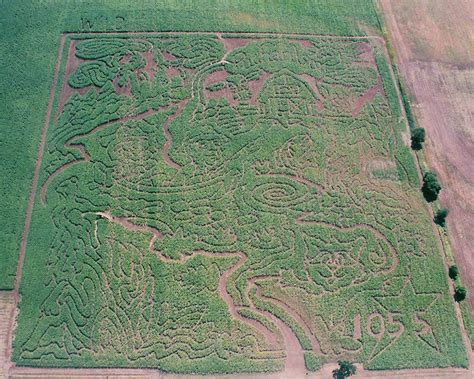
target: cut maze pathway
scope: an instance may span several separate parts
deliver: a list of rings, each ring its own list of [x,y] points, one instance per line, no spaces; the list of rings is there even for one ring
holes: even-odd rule
[[[179,259],[172,259],[163,256],[161,252],[154,249],[154,242],[158,239],[163,239],[164,237],[162,233],[156,229],[149,226],[143,226],[134,224],[126,217],[113,217],[110,212],[98,212],[97,215],[111,222],[116,223],[129,230],[137,232],[147,232],[153,234],[149,244],[149,248],[150,252],[155,254],[163,261],[167,263],[183,264],[197,256],[204,256],[212,258],[225,257],[239,257],[239,260],[222,274],[219,280],[218,287],[219,293],[226,304],[232,317],[252,326],[265,337],[270,346],[274,349],[278,349],[277,336],[265,326],[258,321],[244,317],[238,312],[242,307],[236,306],[227,289],[228,281],[232,274],[242,267],[247,262],[247,256],[241,252],[234,252],[214,253],[202,250],[198,250],[189,255],[183,256]],[[287,367],[304,369],[303,351],[296,337],[289,327],[276,317],[268,312],[263,312],[256,309],[253,305],[252,310],[262,314],[271,319],[278,327],[281,332],[287,351]],[[280,302],[272,300],[298,320],[299,318],[294,311]],[[314,346],[319,346],[313,335]],[[257,294],[261,296],[259,287],[257,285]],[[250,282],[250,285],[255,285],[255,280]]]
[[[259,322],[242,317],[227,290],[228,278],[237,270],[245,264],[247,257],[243,252],[214,253],[203,251],[197,251],[178,260],[168,258],[161,255],[154,248],[154,241],[163,238],[163,234],[154,228],[136,225],[128,219],[115,217],[108,212],[100,212],[96,214],[110,222],[117,223],[130,230],[141,232],[147,232],[153,234],[149,247],[151,252],[155,253],[164,261],[176,263],[184,263],[188,260],[198,255],[213,257],[220,256],[239,257],[238,261],[221,275],[219,282],[219,291],[233,317],[251,325],[261,332],[269,342],[275,341],[276,336]],[[256,375],[231,375],[237,378],[272,378],[329,377],[334,364],[325,365],[320,372],[308,375],[304,367],[303,351],[295,335],[288,326],[276,317],[268,313],[259,311],[269,318],[280,330],[287,350],[287,357],[285,371],[281,373]],[[14,367],[14,364],[10,371],[11,376],[16,378],[25,377],[38,377],[42,378],[51,377],[112,377],[116,376],[129,377],[156,377],[183,378],[187,376],[164,374],[157,370],[123,369],[45,369]],[[50,119],[59,66],[60,54],[58,59],[50,102],[47,113],[33,184],[22,243],[17,275],[17,281],[13,295],[13,304],[5,307],[10,309],[9,314],[13,315],[18,304],[19,288],[29,226],[38,181],[48,124]],[[360,367],[357,377],[448,377],[457,378],[470,377],[471,371],[459,369],[409,370],[377,372],[369,372]],[[181,113],[186,104],[182,102],[178,106],[178,112],[168,118],[163,127],[165,132],[166,142],[163,156],[167,164],[177,169],[182,168],[168,157],[168,153],[172,139],[168,129],[170,122]],[[7,346],[3,357],[9,358],[11,354],[11,344],[13,339],[14,323],[13,317],[5,339]],[[73,145],[73,139],[85,137],[83,135],[74,138],[67,142],[67,147],[78,149],[83,159],[78,161],[71,162],[69,165],[81,162],[90,158],[82,145]],[[46,192],[49,184],[59,172],[55,172],[47,181],[41,190],[41,200],[46,203]],[[291,179],[322,190],[318,185],[297,176]],[[97,127],[93,132],[105,127],[121,120],[117,120]],[[374,87],[368,95],[372,96],[382,89]],[[2,304],[3,298],[0,291],[0,316],[2,316]],[[149,115],[143,114],[129,119],[140,119]],[[264,297],[260,290],[257,284],[257,296]],[[0,317],[0,337],[3,341],[2,326]],[[378,37],[359,37],[362,39],[373,38],[383,41]],[[304,223],[311,223],[300,218],[297,222]],[[195,378],[208,378],[211,376],[191,376]],[[338,36],[324,36],[330,38],[347,38]],[[64,42],[64,34],[61,43],[61,53]],[[296,317],[291,310],[285,309],[291,314]],[[58,170],[64,170],[68,167],[63,166]],[[281,36],[302,36],[296,34]],[[4,346],[0,344],[0,354]],[[0,366],[0,378],[2,373]],[[264,298],[269,301],[273,299]]]

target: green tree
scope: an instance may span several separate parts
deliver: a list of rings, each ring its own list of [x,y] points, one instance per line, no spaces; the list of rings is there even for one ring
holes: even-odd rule
[[[425,129],[423,128],[416,128],[412,130],[411,135],[411,145],[412,149],[417,150],[418,150],[422,149],[422,145],[425,141]]]
[[[449,276],[452,280],[456,280],[459,274],[459,270],[457,266],[455,265],[453,265],[449,267]]]
[[[436,174],[432,172],[429,171],[424,174],[423,178],[423,182],[422,191],[426,201],[431,202],[435,201],[438,197],[439,192],[441,191],[441,187],[438,181]]]
[[[434,222],[439,225],[444,227],[446,223],[446,218],[449,212],[446,208],[442,208],[437,211],[435,216],[434,218]]]
[[[334,379],[344,379],[356,373],[356,369],[355,365],[350,362],[346,361],[338,361],[339,367],[338,369],[333,370],[332,374]]]
[[[456,302],[460,302],[464,300],[466,298],[467,294],[467,290],[464,286],[460,285],[457,285],[455,289],[455,291],[454,298]]]

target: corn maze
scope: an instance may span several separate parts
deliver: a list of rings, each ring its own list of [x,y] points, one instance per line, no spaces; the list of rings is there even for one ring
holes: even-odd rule
[[[376,39],[253,34],[188,33],[108,34],[67,34],[43,160],[23,276],[21,309],[14,344],[14,361],[19,365],[54,367],[150,367],[172,372],[203,373],[259,372],[283,370],[290,356],[288,334],[298,341],[296,353],[313,370],[325,362],[344,358],[360,362],[368,369],[467,366],[467,359],[448,289],[447,277],[428,213],[420,193],[416,165],[403,139],[404,125],[383,47]]]

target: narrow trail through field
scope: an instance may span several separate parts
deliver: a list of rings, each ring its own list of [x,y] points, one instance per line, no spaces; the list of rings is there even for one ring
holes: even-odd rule
[[[257,285],[257,296],[258,296],[273,304],[277,307],[283,309],[303,330],[306,337],[310,339],[312,347],[312,351],[317,353],[321,353],[320,345],[318,341],[309,327],[306,322],[295,310],[285,303],[283,301],[263,295],[260,288]],[[284,323],[284,327],[292,334],[294,338],[298,341],[293,331]],[[300,343],[298,342],[298,349],[301,353],[299,358],[303,358],[303,350]],[[296,346],[291,349],[287,347],[287,352],[289,350],[296,349]]]
[[[282,348],[279,345],[277,335],[260,322],[256,320],[245,317],[240,314],[239,310],[246,307],[236,306],[227,288],[230,277],[245,264],[248,258],[243,252],[232,252],[216,253],[200,250],[194,251],[191,255],[182,256],[178,259],[173,259],[166,257],[159,251],[154,248],[154,242],[158,239],[163,239],[164,237],[162,233],[153,227],[134,224],[129,218],[112,216],[111,212],[96,212],[97,215],[111,222],[116,223],[129,230],[136,232],[145,232],[153,234],[149,244],[149,250],[164,262],[169,263],[182,264],[199,255],[211,258],[226,257],[239,257],[239,260],[222,274],[219,280],[218,287],[219,294],[226,304],[232,317],[244,323],[252,326],[258,332],[263,335],[272,350],[278,350]],[[303,374],[306,372],[304,361],[304,351],[296,336],[289,326],[271,313],[257,309],[253,303],[251,303],[251,310],[258,313],[271,320],[277,327],[281,334],[286,352],[286,357],[285,370],[289,370],[289,372]],[[320,352],[320,347],[318,342],[304,321],[297,312],[284,303],[276,299],[266,297],[262,294],[261,290],[256,281],[267,278],[258,277],[250,280],[247,289],[247,294],[251,287],[255,286],[257,291],[257,296],[270,302],[282,309],[293,318],[298,325],[303,328],[304,332],[311,341],[315,352]]]
[[[173,168],[180,170],[182,166],[173,161],[169,156],[169,151],[171,147],[172,143],[172,136],[169,130],[169,126],[171,122],[175,119],[180,116],[190,99],[186,99],[181,101],[178,105],[177,111],[172,115],[170,115],[163,125],[164,134],[166,139],[165,143],[162,150],[162,154],[163,158],[168,165]]]
[[[355,117],[353,118],[358,117],[363,108],[366,103],[370,103],[374,98],[377,93],[383,93],[383,85],[381,82],[380,76],[378,80],[380,82],[376,85],[370,88],[361,96],[357,99],[356,103],[352,112],[352,116]]]
[[[232,274],[243,266],[247,260],[247,256],[241,252],[233,252],[215,253],[202,250],[198,250],[189,255],[182,256],[178,259],[174,259],[166,257],[159,251],[154,248],[154,244],[157,239],[163,239],[164,235],[159,231],[153,227],[134,224],[128,217],[118,217],[114,216],[109,212],[96,212],[97,215],[109,221],[120,225],[128,230],[136,232],[145,232],[153,234],[149,244],[149,252],[159,257],[161,261],[168,263],[182,264],[199,255],[211,258],[228,257],[234,258],[239,257],[238,262],[224,272],[219,279],[218,288],[220,295],[227,305],[232,316],[240,321],[251,325],[260,333],[265,337],[267,341],[274,349],[278,349],[277,336],[258,321],[241,316],[238,310],[243,307],[237,307],[227,290],[227,286],[229,278]]]
[[[265,326],[259,322],[255,320],[243,317],[238,311],[243,307],[237,307],[231,297],[227,289],[228,282],[230,276],[244,265],[247,260],[247,256],[242,253],[238,253],[241,257],[237,264],[230,268],[230,269],[223,273],[219,281],[219,285],[218,287],[220,295],[226,303],[232,316],[237,319],[244,323],[250,324],[259,332],[264,336],[266,340],[274,349],[278,349],[278,345],[277,336]]]

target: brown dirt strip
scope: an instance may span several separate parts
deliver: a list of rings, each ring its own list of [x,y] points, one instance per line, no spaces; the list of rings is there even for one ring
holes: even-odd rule
[[[372,35],[359,35],[355,36],[323,34],[307,34],[289,33],[267,32],[237,32],[221,33],[213,31],[208,31],[190,32],[192,31],[182,32],[177,31],[175,32],[137,32],[118,31],[114,32],[69,32],[63,33],[64,35],[75,36],[84,38],[84,35],[98,37],[102,35],[112,36],[115,35],[117,36],[130,35],[134,36],[149,35],[159,36],[164,35],[169,36],[178,35],[210,35],[218,37],[221,36],[223,40],[232,40],[239,39],[251,41],[253,35],[256,41],[263,41],[265,37],[272,38],[298,38],[298,39],[311,37],[312,38],[319,38],[341,40],[377,40],[385,46],[385,41],[382,36]]]
[[[167,164],[171,167],[177,170],[181,170],[182,166],[173,161],[169,156],[169,151],[171,147],[172,143],[172,136],[169,130],[169,124],[182,113],[185,107],[189,101],[189,99],[181,101],[178,105],[178,109],[174,114],[170,115],[163,125],[164,134],[165,134],[166,141],[163,148],[162,153],[163,158]]]
[[[363,95],[358,98],[355,104],[354,108],[352,112],[352,115],[354,118],[358,116],[362,110],[365,104],[371,102],[377,93],[383,91],[383,87],[381,83],[378,83],[378,84],[368,89]]]
[[[284,310],[288,315],[292,317],[295,322],[302,328],[306,336],[310,339],[314,352],[321,353],[321,350],[319,342],[305,321],[300,315],[300,314],[288,305],[280,300],[272,297],[265,296],[261,291],[260,287],[256,284],[257,291],[257,295],[264,300],[272,303],[276,306]],[[257,283],[255,282],[262,278],[255,278],[250,281],[252,285]],[[284,327],[290,331],[296,339],[296,337],[291,329],[284,323]],[[295,367],[295,362],[300,360],[295,358],[291,358],[295,361],[289,365]],[[299,342],[298,343],[299,349],[297,350],[303,351],[303,350]],[[287,351],[295,349],[293,347],[289,348],[287,346]],[[303,356],[303,354],[300,355]]]
[[[353,334],[354,339],[360,340],[362,338],[361,325],[361,315],[359,314],[357,314],[354,319],[354,336]]]
[[[278,373],[276,377],[283,377],[302,378],[306,375],[306,371],[304,361],[304,352],[298,340],[292,330],[281,320],[270,313],[266,312],[262,312],[274,323],[281,332],[283,339],[283,341],[286,351],[285,367],[284,372]]]
[[[129,218],[123,216],[119,217],[114,216],[109,212],[97,212],[96,214],[101,217],[106,219],[110,222],[117,223],[121,225],[125,228],[132,231],[141,232],[146,232],[151,233],[155,236],[152,239],[153,243],[157,239],[163,239],[164,235],[157,229],[150,226],[141,225],[137,225],[132,223]],[[154,245],[151,241],[150,248]]]
[[[145,369],[56,369],[41,368],[15,367],[10,370],[9,378],[16,379],[36,378],[39,379],[105,379],[120,378],[181,379],[215,379],[219,378],[246,379],[327,379],[332,377],[332,371],[337,367],[337,363],[330,363],[324,365],[317,373],[303,373],[295,374],[294,372],[286,370],[282,372],[263,374],[241,374],[223,375],[219,376],[215,375],[202,375],[170,374],[161,372],[157,370]],[[395,379],[399,378],[434,379],[472,379],[472,374],[466,370],[453,368],[441,369],[402,370],[372,371],[364,370],[361,364],[356,364],[357,372],[352,378],[376,378]]]
[[[219,286],[218,286],[220,295],[227,305],[231,314],[234,318],[239,320],[244,323],[252,325],[257,331],[263,335],[272,348],[277,349],[278,345],[277,336],[265,326],[259,322],[255,320],[247,318],[242,316],[238,311],[242,307],[236,307],[230,295],[227,290],[227,284],[230,276],[244,265],[247,259],[246,255],[242,253],[238,253],[240,259],[237,264],[231,267],[230,269],[223,273],[219,280]],[[218,254],[213,254],[214,258]]]

